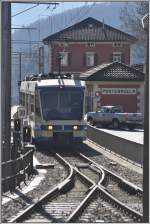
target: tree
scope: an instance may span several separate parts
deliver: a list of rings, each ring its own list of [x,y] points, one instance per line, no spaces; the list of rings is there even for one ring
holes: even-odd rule
[[[144,30],[143,29],[141,20],[144,15],[148,13],[149,9],[149,2],[147,1],[142,1],[138,2],[127,2],[121,11],[120,18],[123,24],[123,28],[125,28],[128,32],[137,37],[138,41],[135,47],[134,56],[138,58],[138,61],[143,62],[145,61],[146,55],[146,34]]]

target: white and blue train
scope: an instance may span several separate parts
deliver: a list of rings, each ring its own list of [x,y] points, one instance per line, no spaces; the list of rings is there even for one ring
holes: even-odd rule
[[[84,119],[84,103],[85,99],[84,95],[85,89],[85,85],[84,81],[77,80],[71,79],[58,78],[54,79],[38,79],[34,81],[22,81],[20,85],[20,103],[26,110],[26,124],[31,126],[31,132],[33,143],[37,144],[43,142],[64,143],[82,142],[86,137],[86,125]]]

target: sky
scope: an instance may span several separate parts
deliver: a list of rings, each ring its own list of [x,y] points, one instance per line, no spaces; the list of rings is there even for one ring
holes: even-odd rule
[[[12,17],[12,27],[26,26],[31,23],[34,22],[40,18],[60,13],[70,9],[76,8],[81,6],[88,5],[92,4],[94,2],[57,2],[59,3],[54,10],[54,5],[38,5],[38,6],[31,9],[18,15],[15,15],[27,9],[36,5],[37,4],[30,4],[16,3],[12,3],[12,9],[11,13]],[[47,7],[49,6],[49,8]]]

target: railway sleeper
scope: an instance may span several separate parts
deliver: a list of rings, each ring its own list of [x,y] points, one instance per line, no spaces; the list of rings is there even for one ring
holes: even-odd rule
[[[143,222],[142,221],[142,216],[139,214],[135,214],[135,212],[131,210],[127,207],[123,205],[124,204],[118,202],[112,198],[111,199],[108,195],[104,194],[101,190],[99,193],[99,194],[101,198],[109,203],[114,207],[119,208],[117,209],[121,211],[125,214],[128,214],[130,218],[131,218],[135,221]]]

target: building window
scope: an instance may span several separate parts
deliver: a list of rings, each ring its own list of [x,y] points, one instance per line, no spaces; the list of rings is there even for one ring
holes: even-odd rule
[[[95,62],[94,64],[95,53],[93,52],[87,52],[86,55],[86,66],[94,66]]]
[[[95,43],[93,42],[89,42],[91,43],[88,43],[87,42],[86,47],[95,47]]]
[[[60,52],[59,54],[61,58],[61,66],[68,66],[68,52]]]
[[[120,52],[114,52],[113,55],[113,62],[121,62],[122,53]]]
[[[68,43],[64,42],[63,43],[61,42],[57,44],[59,45],[57,46],[62,47],[68,47]]]
[[[114,42],[112,46],[115,47],[122,47],[123,46],[122,43],[118,42]]]

